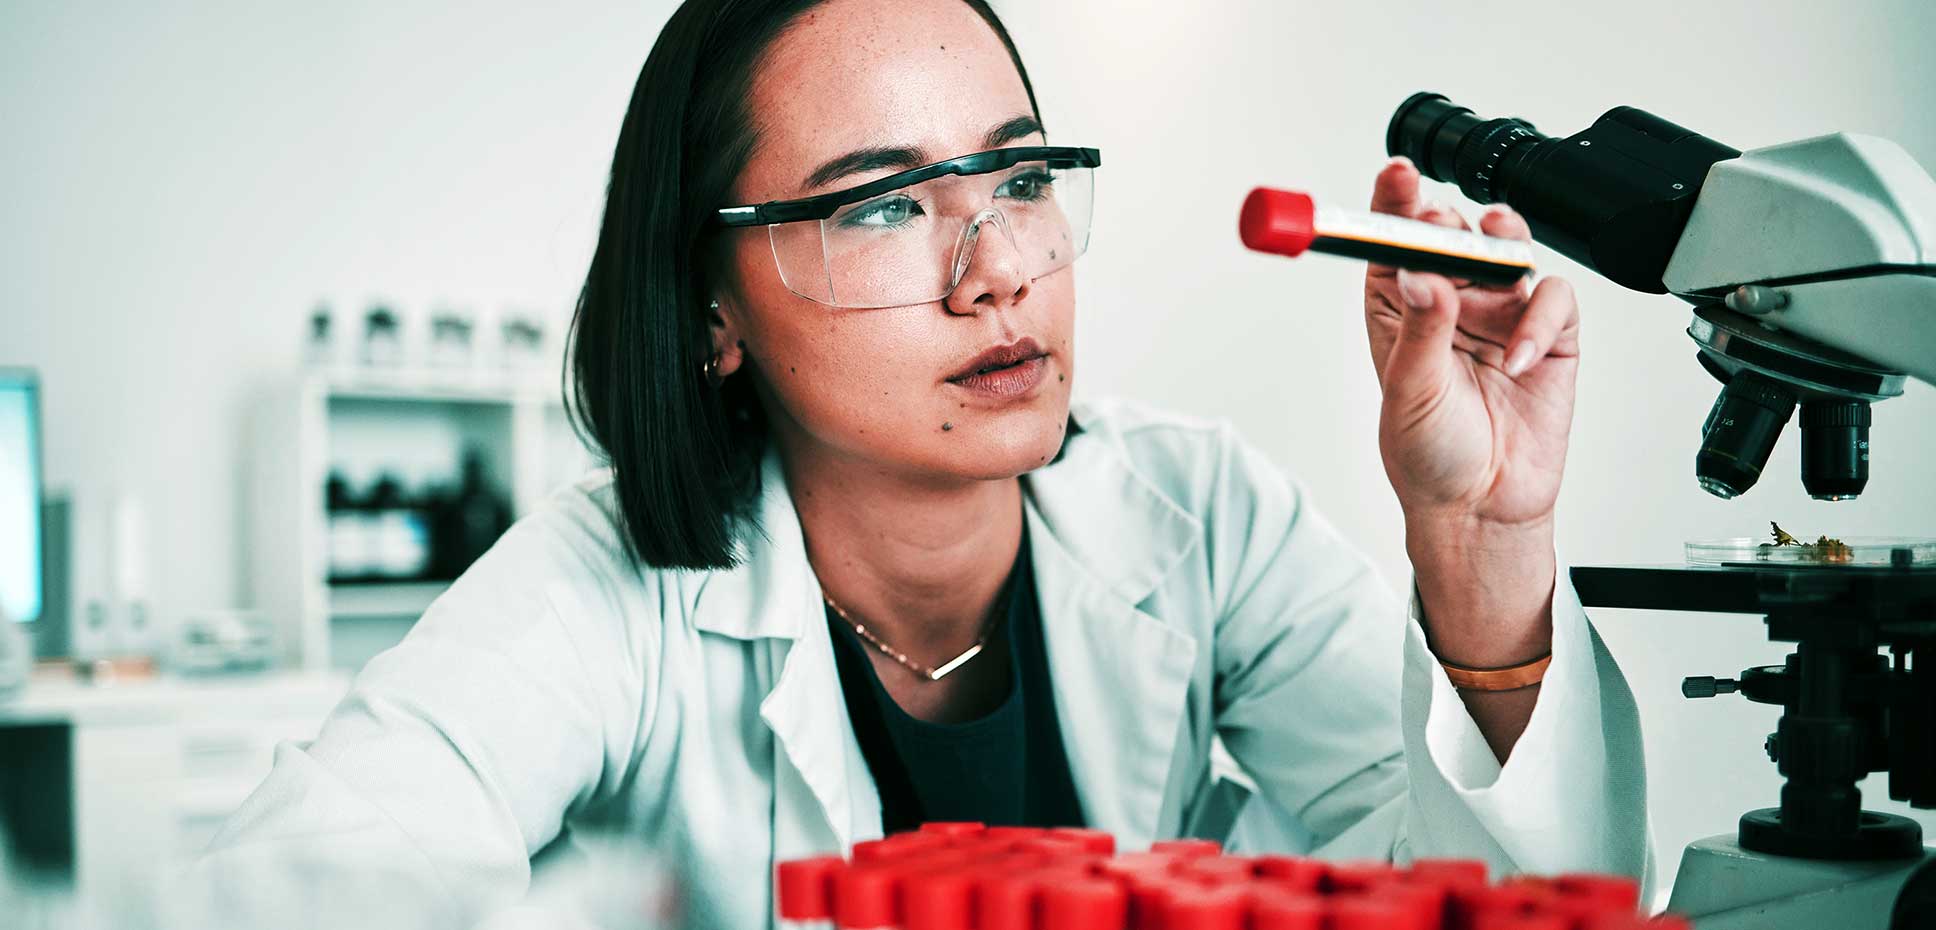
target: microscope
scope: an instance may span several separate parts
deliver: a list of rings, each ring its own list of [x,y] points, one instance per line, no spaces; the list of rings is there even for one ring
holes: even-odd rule
[[[1936,181],[1900,147],[1883,139],[1840,133],[1743,152],[1635,108],[1617,107],[1574,136],[1548,137],[1520,118],[1481,119],[1441,95],[1419,92],[1399,106],[1388,126],[1387,151],[1409,157],[1426,177],[1453,183],[1475,202],[1508,204],[1526,218],[1535,239],[1625,287],[1687,301],[1698,363],[1723,385],[1703,427],[1694,465],[1699,486],[1723,499],[1745,494],[1757,481],[1778,436],[1799,406],[1804,487],[1816,500],[1852,500],[1868,482],[1870,404],[1901,394],[1907,376],[1936,385]],[[1858,780],[1887,771],[1890,796],[1920,809],[1936,808],[1936,557],[1908,542],[1830,561],[1769,561],[1753,550],[1702,565],[1574,567],[1571,578],[1585,606],[1763,614],[1771,640],[1796,644],[1783,665],[1746,669],[1737,679],[1687,678],[1682,693],[1692,699],[1733,693],[1784,709],[1764,748],[1785,779],[1778,805],[1746,812],[1736,833],[1702,839],[1687,847],[1668,906],[1703,930],[1936,927],[1936,858],[1913,819],[1862,810]]]

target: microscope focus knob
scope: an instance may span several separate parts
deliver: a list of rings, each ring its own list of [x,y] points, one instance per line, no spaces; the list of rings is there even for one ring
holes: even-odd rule
[[[1730,679],[1720,679],[1710,676],[1695,676],[1684,678],[1681,688],[1684,697],[1692,699],[1713,697],[1719,694],[1734,693],[1737,689],[1737,681]]]
[[[1757,316],[1765,315],[1786,307],[1789,301],[1787,293],[1760,285],[1744,285],[1725,295],[1723,302],[1730,309],[1740,313]]]

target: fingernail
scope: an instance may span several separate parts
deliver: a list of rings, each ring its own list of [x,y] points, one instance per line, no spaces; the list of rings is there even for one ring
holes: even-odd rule
[[[1530,340],[1521,340],[1511,350],[1506,360],[1505,371],[1510,377],[1516,377],[1523,373],[1533,362],[1536,349],[1535,344]]]
[[[1390,158],[1387,163],[1387,167],[1412,167],[1412,162],[1408,157],[1400,155]]]
[[[1402,268],[1397,275],[1399,288],[1407,304],[1414,309],[1425,309],[1432,304],[1433,297],[1429,285],[1415,274]]]

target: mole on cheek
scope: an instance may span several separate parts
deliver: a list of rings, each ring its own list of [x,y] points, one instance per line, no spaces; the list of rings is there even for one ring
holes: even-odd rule
[[[1058,374],[1058,382],[1062,382],[1066,379],[1064,375]]]
[[[951,422],[944,422],[941,427],[943,431],[950,431],[954,428]]]

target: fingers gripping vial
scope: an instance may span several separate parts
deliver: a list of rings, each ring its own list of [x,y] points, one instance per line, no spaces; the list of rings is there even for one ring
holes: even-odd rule
[[[1484,284],[1505,285],[1520,280],[1533,270],[1533,253],[1526,242],[1498,238],[1390,215],[1317,205],[1306,193],[1259,187],[1247,196],[1240,215],[1239,229],[1244,245],[1253,250],[1295,257],[1308,250],[1467,279]]]

